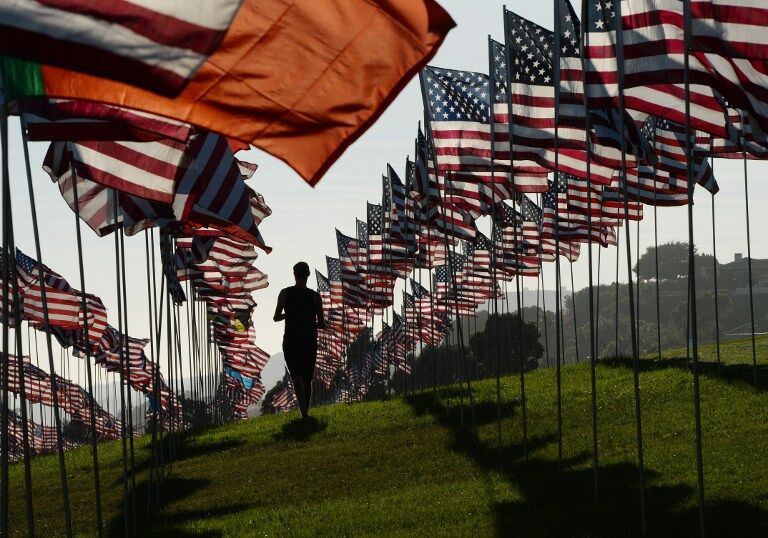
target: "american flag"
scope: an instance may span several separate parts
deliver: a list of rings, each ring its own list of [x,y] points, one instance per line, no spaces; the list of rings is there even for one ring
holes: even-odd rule
[[[337,229],[336,231],[337,245],[343,294],[343,303],[351,306],[364,307],[367,303],[367,291],[363,277],[360,273],[359,269],[361,262],[365,260],[365,254],[359,247],[357,240],[343,234]]]
[[[412,184],[415,190],[413,198],[420,203],[423,208],[428,208],[439,203],[441,196],[441,187],[439,177],[435,172],[434,161],[431,157],[431,153],[430,144],[419,126],[415,143],[415,177],[416,181]]]
[[[669,172],[671,185],[678,184],[682,188],[687,188],[686,150],[685,127],[661,118],[649,117],[646,121],[644,131],[657,158],[654,164],[658,170]],[[705,156],[698,154],[694,156],[693,169],[694,181],[714,194],[719,190],[714,174]],[[694,131],[691,135],[691,148],[696,142],[696,134]]]
[[[561,104],[560,123],[580,129],[583,142],[586,119],[586,111],[583,87],[583,70],[581,58],[581,25],[569,0],[559,0],[560,35],[555,35],[556,43],[559,49],[560,100]],[[633,168],[637,166],[637,158],[646,155],[649,149],[635,121],[625,112],[624,118],[620,117],[617,109],[590,109],[590,142],[591,158],[595,162],[611,168],[620,168],[622,164],[621,145],[621,136],[625,138],[625,162],[627,167]],[[586,146],[582,143],[578,148],[583,150]]]
[[[584,215],[589,215],[599,223],[601,219],[616,220],[627,218],[631,220],[642,220],[642,204],[637,201],[630,196],[628,200],[628,212],[625,212],[623,195],[618,187],[609,187],[593,184],[589,185],[587,181],[581,178],[565,174],[561,174],[567,185],[567,202],[569,214],[574,213]],[[593,219],[592,224],[597,224]]]
[[[500,170],[508,172],[513,169],[512,179],[514,187],[518,192],[538,192],[545,188],[548,170],[538,162],[538,150],[528,145],[524,129],[513,124],[514,133],[512,133],[514,144],[513,150],[510,154],[510,137],[509,108],[513,98],[509,91],[509,75],[507,67],[507,50],[505,45],[494,40],[489,41],[489,52],[491,79],[491,100],[493,104],[494,152],[495,161]]]
[[[317,283],[317,292],[320,294],[324,310],[330,310],[332,305],[331,296],[331,289],[329,280],[321,273],[317,270],[315,270],[315,274]]]
[[[498,278],[503,279],[518,275],[525,276],[538,276],[540,261],[536,255],[530,253],[530,246],[527,247],[520,232],[520,223],[517,219],[513,225],[504,228],[498,223],[493,223],[491,233],[492,245],[494,249],[494,260]]]
[[[170,96],[178,94],[219,45],[241,4],[241,0],[193,0],[188,2],[157,5],[140,1],[125,1],[111,10],[105,10],[100,2],[90,0],[74,3],[53,3],[25,0],[0,6],[0,31],[5,37],[0,47],[3,54],[112,79]]]
[[[279,383],[279,388],[273,395],[272,402],[271,402],[273,409],[277,412],[285,412],[297,409],[298,407],[298,402],[292,382],[289,373],[286,368],[286,371],[282,379]]]
[[[246,186],[238,164],[225,138],[211,133],[201,133],[192,140],[175,172],[172,200],[168,203],[123,193],[99,183],[86,171],[97,169],[112,178],[111,184],[134,184],[142,188],[151,185],[152,179],[130,172],[137,158],[129,159],[124,175],[118,178],[112,176],[121,171],[115,168],[115,163],[96,153],[87,155],[88,161],[79,161],[65,142],[52,142],[42,166],[58,185],[62,195],[74,211],[75,207],[73,188],[76,184],[81,218],[100,235],[108,234],[122,224],[129,236],[147,228],[178,221],[186,231],[198,229],[197,233],[228,234],[269,251],[258,229],[258,223],[271,212],[262,197]],[[115,200],[119,197],[117,215],[114,210]],[[76,174],[73,178],[71,163],[75,163]]]
[[[367,203],[367,229],[368,235],[367,239],[368,249],[368,274],[384,275],[393,278],[405,278],[408,272],[397,264],[390,263],[394,258],[392,248],[387,248],[385,253],[384,245],[385,241],[382,205]],[[404,255],[405,251],[403,247],[399,252]]]
[[[402,248],[407,252],[415,250],[415,234],[419,230],[412,211],[407,209],[409,198],[405,186],[391,165],[387,164],[387,175],[383,177],[383,206],[387,211],[384,222],[388,236],[403,244],[397,246],[398,251]]]
[[[467,213],[475,220],[491,213],[493,205],[500,200],[509,199],[514,196],[514,188],[507,179],[497,176],[474,174],[452,174],[446,179],[445,200]]]
[[[635,199],[644,204],[660,206],[673,206],[688,205],[687,189],[671,185],[669,173],[647,165],[641,165],[636,169],[627,170],[627,191],[631,199]]]
[[[620,3],[613,0],[597,0],[584,4],[584,33],[586,57],[586,91],[589,96],[591,105],[607,108],[618,106],[619,75],[617,57],[617,31],[622,32],[623,40],[625,103],[627,108],[668,119],[682,125],[685,121],[685,94],[683,86],[683,61],[682,2],[674,0],[653,3],[639,0]],[[720,85],[711,85],[708,77],[700,77],[702,64],[692,53],[691,58],[691,81],[690,94],[692,127],[722,137],[726,136],[723,108],[715,88],[721,89]],[[617,20],[617,11],[622,5],[621,20]]]
[[[16,249],[16,268],[19,285],[19,289],[22,299],[24,318],[41,327],[45,327],[45,313],[47,312],[48,322],[51,327],[58,327],[64,329],[79,329],[83,321],[80,293],[71,287],[67,281],[57,273]],[[40,277],[39,268],[42,269],[42,281]],[[45,292],[45,303],[42,299]]]
[[[741,159],[745,157],[749,159],[763,159],[768,158],[768,137],[750,118],[748,113],[742,110],[728,108],[726,121],[729,134],[728,138],[718,137],[699,132],[697,138],[697,146],[700,150],[718,157],[733,159]],[[746,148],[746,155],[742,152]]]
[[[542,195],[542,238],[553,240],[560,243],[562,248],[562,243],[585,242],[592,241],[601,245],[606,246],[615,242],[613,228],[609,226],[602,226],[598,223],[593,223],[592,227],[588,226],[585,218],[576,213],[569,211],[567,203],[567,185],[562,175],[556,183],[551,181],[548,191]]]
[[[344,303],[344,296],[341,272],[341,264],[339,259],[328,256],[326,256],[328,279],[330,285],[331,299],[331,303],[340,305]]]
[[[584,111],[583,103],[560,102],[560,112],[564,119],[558,130],[558,138],[555,142],[555,82],[553,58],[554,37],[553,33],[511,12],[506,12],[507,39],[510,61],[508,76],[510,80],[510,97],[513,113],[513,141],[521,146],[512,156],[529,159],[548,169],[554,169],[556,156],[558,169],[582,176],[586,174],[587,156],[584,150],[585,140]],[[609,183],[613,169],[593,162],[590,171],[595,181]],[[545,191],[545,180],[538,184],[537,192]],[[554,150],[557,141],[557,157]]]
[[[133,109],[91,101],[37,97],[32,98],[19,98],[9,102],[9,112],[13,115],[22,115],[29,140],[36,141],[120,140],[125,141],[148,141],[160,138],[186,142],[194,131],[190,124]]]
[[[712,52],[725,55],[731,58],[749,58],[763,60],[768,56],[768,40],[764,31],[765,22],[768,18],[768,8],[760,2],[745,2],[741,0],[691,0],[691,12],[694,23],[692,29],[692,45],[695,50]]]
[[[490,169],[491,159],[489,116],[490,108],[489,80],[487,75],[481,73],[455,70],[428,66],[419,75],[427,109],[426,113],[428,118],[435,152],[437,171],[441,174],[447,171],[470,170],[486,171]]]
[[[171,139],[150,142],[110,141],[92,141],[66,142],[78,175],[100,184],[131,195],[168,204],[173,202],[176,179],[181,169],[186,166],[187,140],[181,142]]]

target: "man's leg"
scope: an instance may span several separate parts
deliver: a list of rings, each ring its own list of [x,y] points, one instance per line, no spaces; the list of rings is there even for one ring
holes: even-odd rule
[[[309,407],[311,402],[312,390],[312,378],[307,378],[309,379],[304,379],[304,389],[306,405],[306,411],[308,412]]]
[[[306,416],[306,401],[304,385],[304,379],[301,375],[296,377],[292,378],[293,384],[297,399],[300,412],[302,416]]]

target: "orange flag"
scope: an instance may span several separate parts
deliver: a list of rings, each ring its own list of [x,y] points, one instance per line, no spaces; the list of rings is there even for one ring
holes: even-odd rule
[[[125,84],[49,66],[30,66],[11,93],[98,101],[166,116],[254,145],[286,162],[313,186],[346,148],[370,127],[411,78],[430,60],[455,22],[434,0],[245,0],[218,49],[207,60],[178,97],[171,99]]]

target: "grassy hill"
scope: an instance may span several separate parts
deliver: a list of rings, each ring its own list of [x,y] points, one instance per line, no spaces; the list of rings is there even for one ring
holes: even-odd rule
[[[601,363],[597,371],[600,464],[597,502],[592,490],[589,365],[584,363],[563,367],[563,467],[559,469],[557,455],[554,369],[542,370],[527,375],[528,462],[523,461],[519,379],[502,379],[503,447],[497,447],[495,379],[473,383],[480,441],[474,442],[460,419],[459,395],[456,388],[380,402],[332,406],[314,411],[314,422],[301,423],[295,414],[264,417],[188,434],[160,492],[162,504],[150,499],[152,513],[140,510],[137,529],[141,535],[311,535],[315,534],[458,535],[639,535],[639,513],[631,362],[619,359]],[[711,535],[766,535],[768,531],[768,371],[761,366],[758,385],[753,382],[749,341],[724,345],[722,374],[717,376],[712,348],[703,348],[702,400],[707,531]],[[671,351],[662,360],[643,359],[641,378],[649,534],[698,535],[693,427],[692,378],[684,358]],[[55,456],[34,459],[35,517],[39,536],[60,534],[63,520]],[[66,454],[76,533],[94,534],[92,480],[88,448]],[[106,533],[119,534],[122,528],[120,443],[100,445]],[[15,532],[24,533],[22,466],[12,467],[12,525]],[[147,507],[147,438],[137,440],[137,493],[139,506]],[[761,339],[758,360],[767,363],[768,340]]]

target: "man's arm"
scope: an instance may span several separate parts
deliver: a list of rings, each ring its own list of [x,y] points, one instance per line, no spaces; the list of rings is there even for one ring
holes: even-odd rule
[[[285,301],[285,290],[281,290],[280,295],[279,293],[277,304],[274,315],[273,319],[276,323],[285,319],[284,307]]]
[[[325,325],[324,315],[321,296],[317,293],[315,293],[314,298],[316,312],[317,324],[318,329],[326,329],[326,323]]]

